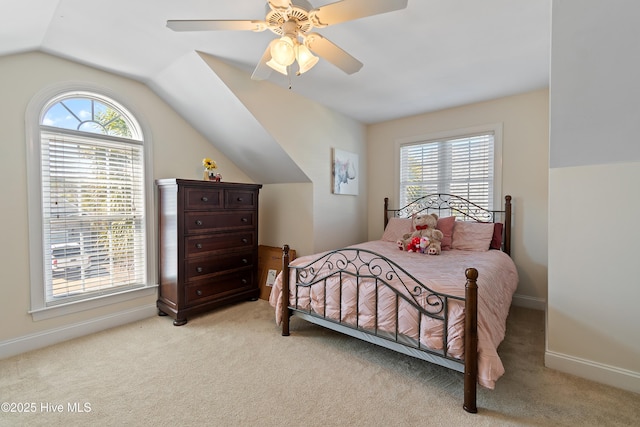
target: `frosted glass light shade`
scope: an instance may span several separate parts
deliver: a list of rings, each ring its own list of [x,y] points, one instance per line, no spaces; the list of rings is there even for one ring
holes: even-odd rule
[[[267,62],[266,63],[267,66],[280,73],[286,75],[288,75],[287,70],[287,66],[282,65],[277,62],[272,58],[272,59]]]
[[[313,55],[309,49],[305,46],[299,43],[296,47],[296,54],[297,60],[299,67],[299,74],[302,74],[311,69],[319,60],[319,58]]]
[[[290,65],[294,62],[296,58],[294,44],[290,37],[284,36],[271,46],[270,51],[273,60],[279,64],[286,67]]]

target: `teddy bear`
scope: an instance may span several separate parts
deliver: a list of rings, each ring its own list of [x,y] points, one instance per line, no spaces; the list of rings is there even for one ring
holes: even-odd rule
[[[401,250],[415,249],[415,243],[411,245],[412,242],[415,237],[421,238],[425,237],[428,242],[428,246],[424,249],[423,253],[427,253],[431,255],[439,255],[441,252],[441,241],[443,237],[443,233],[436,228],[438,218],[437,214],[433,213],[431,214],[415,214],[412,218],[413,232],[404,234],[397,242],[398,248]],[[418,249],[419,247],[419,240],[418,242]],[[419,250],[412,250],[418,252]]]

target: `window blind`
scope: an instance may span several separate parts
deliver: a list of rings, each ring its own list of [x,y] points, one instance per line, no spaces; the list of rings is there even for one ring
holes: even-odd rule
[[[81,135],[64,134],[43,130],[41,144],[41,169],[44,261],[46,303],[50,305],[86,297],[90,294],[110,293],[144,285],[146,281],[145,213],[143,148],[141,142],[104,136],[85,137]]]
[[[401,145],[400,150],[400,202],[402,207],[414,200],[427,194],[438,193],[452,194],[463,197],[487,209],[493,209],[494,153],[494,133],[484,133],[483,134],[452,138],[444,140],[426,141]]]

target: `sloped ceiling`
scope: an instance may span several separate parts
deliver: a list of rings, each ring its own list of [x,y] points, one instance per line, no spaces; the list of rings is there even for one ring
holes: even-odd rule
[[[280,183],[309,182],[309,179],[284,151],[283,149],[262,126],[216,73],[215,68],[210,66],[197,52],[190,52],[163,71],[148,85],[175,109],[181,113],[200,133],[208,137],[218,149],[256,182],[264,184]],[[252,81],[248,72],[236,69],[245,79],[248,87],[269,83]],[[185,67],[190,70],[188,79],[184,79],[183,71]]]
[[[238,31],[197,32],[174,32],[166,27],[166,20],[174,19],[264,19],[266,2],[262,0],[111,0],[107,2],[80,0],[0,0],[0,55],[39,50],[141,81],[151,88],[254,180],[264,183],[307,181],[304,174],[204,62],[197,51],[213,56],[235,67],[248,78],[274,34],[268,31],[259,33]],[[265,83],[278,85],[367,124],[548,87],[551,0],[409,0],[407,9],[338,24],[316,30],[365,64],[357,74],[347,75],[324,60],[302,76],[289,79],[276,73]],[[256,159],[266,155],[275,167],[265,168]],[[312,6],[319,7],[333,1],[310,0]]]

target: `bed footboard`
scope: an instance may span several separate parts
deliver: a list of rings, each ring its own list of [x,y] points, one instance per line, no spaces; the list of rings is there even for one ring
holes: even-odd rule
[[[306,320],[403,353],[462,372],[464,376],[464,409],[471,413],[477,413],[476,398],[478,373],[477,336],[477,285],[478,271],[474,268],[467,268],[466,273],[465,297],[436,292],[421,283],[399,265],[377,253],[363,249],[348,248],[326,253],[305,265],[290,266],[289,246],[284,244],[282,259],[282,336],[289,336],[289,320],[292,315],[298,315]],[[452,354],[449,349],[450,345],[449,330],[457,320],[464,326],[464,355]],[[381,314],[378,307],[383,295],[392,296],[392,303],[386,302],[387,306],[395,307],[391,320],[388,313]],[[413,319],[417,326],[417,334],[407,332],[403,325],[407,318]],[[426,330],[432,330],[435,324],[442,335],[430,340],[424,336]],[[375,307],[372,312],[362,316],[368,319],[373,315],[373,321],[361,321],[361,304],[365,307]],[[355,299],[354,307],[343,305],[343,300],[349,298]],[[458,312],[464,307],[463,318],[455,319],[451,313]],[[312,300],[319,294],[320,307],[314,306]],[[339,302],[328,309],[329,301]]]

